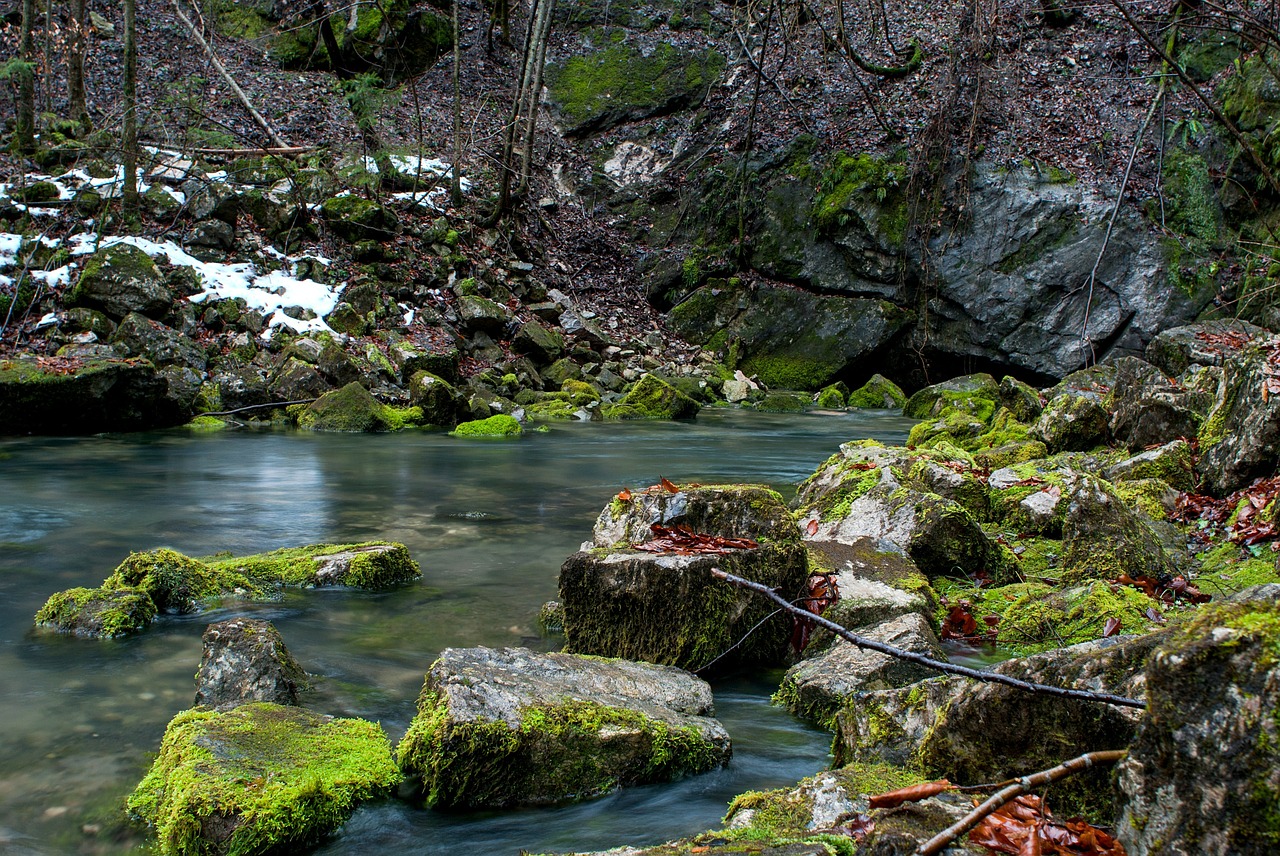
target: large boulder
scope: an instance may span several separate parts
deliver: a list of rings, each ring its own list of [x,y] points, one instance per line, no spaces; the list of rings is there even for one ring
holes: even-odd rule
[[[852,695],[836,716],[837,734],[833,747],[837,764],[873,761],[903,764],[931,778],[946,777],[959,785],[998,781],[1049,768],[1085,752],[1124,748],[1134,736],[1141,710],[1032,693],[1006,685],[948,676],[926,680],[912,686]],[[1100,640],[999,664],[994,671],[1025,681],[1142,698],[1143,664],[1160,639],[1154,636]],[[1060,813],[1084,811],[1108,823],[1114,816],[1115,796],[1107,770],[1094,770],[1055,785],[1055,805]]]
[[[79,358],[56,358],[52,360],[22,359],[0,360],[0,434],[38,433],[43,434],[87,434],[108,431],[133,431],[179,424],[187,419],[187,414],[177,409],[169,395],[169,385],[157,372],[154,365],[145,359]]]
[[[1116,828],[1129,856],[1187,856],[1204,853],[1226,853],[1250,856],[1275,853],[1280,844],[1280,724],[1280,599],[1206,607],[1189,623],[1172,634],[1151,656],[1146,669],[1148,712],[1119,768],[1118,785],[1122,795],[1123,812]]]
[[[646,374],[630,388],[619,401],[602,408],[603,416],[608,419],[687,419],[695,417],[701,408],[697,402],[654,374]]]
[[[167,285],[163,274],[148,254],[130,244],[114,244],[91,255],[85,262],[79,279],[67,297],[67,304],[101,310],[113,319],[121,319],[133,311],[154,318],[164,315],[173,304],[174,296]]]
[[[934,676],[936,671],[916,663],[869,649],[863,649],[844,639],[837,639],[834,644],[815,656],[805,659],[788,670],[774,699],[796,715],[826,726],[832,725],[837,712],[851,694],[903,686]],[[947,659],[929,622],[917,612],[910,612],[858,633],[862,637],[945,662]]]
[[[1109,415],[1098,394],[1090,392],[1079,393],[1065,392],[1054,397],[1049,401],[1029,432],[1031,437],[1044,442],[1049,452],[1054,453],[1062,451],[1084,451],[1106,443],[1108,439],[1108,429]]]
[[[781,662],[788,644],[790,625],[765,598],[711,577],[713,567],[789,593],[799,593],[807,576],[805,550],[786,506],[776,493],[760,485],[683,487],[674,493],[661,488],[633,494],[630,499],[616,498],[598,517],[592,541],[566,560],[560,572],[559,589],[565,615],[566,650],[579,653],[615,656],[698,669],[715,662],[721,666]],[[750,539],[759,545],[753,548],[723,548],[718,552],[646,552],[632,547],[652,540],[654,524],[671,528],[682,526],[709,538]]]
[[[1195,323],[1163,330],[1152,338],[1146,349],[1145,358],[1171,377],[1179,376],[1192,366],[1222,366],[1234,359],[1244,347],[1254,341],[1268,338],[1271,334],[1263,328],[1241,320],[1218,320]]]
[[[404,773],[418,782],[425,805],[443,808],[493,808],[554,803],[597,796],[621,786],[667,781],[717,768],[728,761],[731,746],[726,732],[714,718],[711,688],[698,678],[675,668],[557,653],[541,654],[518,648],[446,649],[428,671],[418,703],[418,712],[397,751]]]
[[[94,589],[79,587],[55,593],[36,614],[34,620],[37,625],[78,636],[93,638],[111,638],[140,632],[148,628],[156,614],[156,607],[146,592],[136,588]]]
[[[298,412],[297,418],[299,427],[311,430],[353,433],[373,433],[399,430],[407,425],[416,425],[421,421],[422,411],[413,409],[403,410],[382,404],[359,382],[353,381],[340,389],[324,394],[317,400]]]
[[[1166,549],[1160,538],[1143,517],[1132,509],[1117,494],[1113,486],[1104,480],[1088,474],[1072,472],[1066,476],[1062,502],[1066,507],[1062,531],[1064,553],[1062,583],[1073,583],[1089,579],[1113,579],[1122,574],[1167,578],[1179,574],[1179,567],[1174,554]]]
[[[1197,469],[1203,478],[1207,491],[1215,495],[1224,495],[1248,485],[1256,478],[1273,475],[1277,468],[1276,450],[1280,438],[1280,369],[1273,361],[1280,352],[1280,341],[1273,338],[1240,354],[1226,362],[1218,400],[1201,429],[1199,437],[1202,452]]]
[[[1135,452],[1155,444],[1165,444],[1180,438],[1195,438],[1212,402],[1212,397],[1172,381],[1154,366],[1135,357],[1124,357],[1116,361],[1117,377],[1109,405],[1111,411],[1110,426],[1112,436]]]
[[[227,710],[249,702],[269,702],[282,705],[297,705],[299,690],[306,688],[307,675],[288,650],[278,630],[269,621],[249,618],[234,618],[209,625],[202,636],[203,648],[202,660],[196,675],[195,705],[220,710]]]
[[[426,370],[419,370],[413,374],[408,384],[411,404],[421,409],[423,424],[451,429],[461,421],[469,418],[470,414],[465,397],[455,386],[443,378]]]
[[[177,365],[203,372],[207,365],[207,355],[192,339],[165,325],[136,312],[131,312],[121,321],[112,338],[112,342],[124,355],[145,357],[157,366]]]
[[[401,779],[386,735],[378,724],[356,719],[336,719],[296,708],[266,703],[251,703],[223,712],[195,708],[177,714],[167,726],[156,761],[128,799],[128,810],[156,832],[156,851],[164,856],[233,853],[251,856],[273,852],[295,852],[313,845],[339,828],[362,801],[388,796]]]

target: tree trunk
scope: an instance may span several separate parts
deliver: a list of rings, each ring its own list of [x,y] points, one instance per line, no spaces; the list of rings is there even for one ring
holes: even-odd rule
[[[84,66],[86,50],[87,0],[69,0],[70,20],[70,35],[67,48],[67,63],[69,110],[71,118],[88,126],[89,120],[84,80]]]
[[[21,154],[30,154],[35,152],[35,89],[34,84],[35,62],[34,32],[35,20],[35,0],[23,0],[19,53],[23,65],[18,72],[17,135],[17,148]]]
[[[504,145],[499,166],[501,173],[499,200],[491,219],[495,222],[505,216],[510,205],[512,190],[512,178],[515,173],[515,157],[519,127],[522,119],[526,94],[531,84],[533,74],[532,65],[536,54],[535,43],[536,25],[540,8],[546,0],[533,0],[524,46],[522,68],[513,97],[512,110],[506,130]]]
[[[459,9],[459,0],[452,1],[453,66],[452,72],[453,97],[453,151],[451,177],[451,202],[456,209],[462,205],[461,177],[462,145],[462,111],[460,87],[460,71],[461,59]]]
[[[535,26],[535,42],[533,48],[533,78],[528,92],[529,106],[526,123],[522,169],[519,190],[521,194],[527,191],[532,165],[536,126],[540,105],[540,98],[547,45],[554,7],[554,0],[544,0],[539,6],[539,16]]]
[[[123,194],[124,211],[128,214],[136,214],[138,207],[137,161],[138,156],[136,91],[137,87],[136,4],[136,0],[123,0],[124,17],[123,148],[124,181]]]

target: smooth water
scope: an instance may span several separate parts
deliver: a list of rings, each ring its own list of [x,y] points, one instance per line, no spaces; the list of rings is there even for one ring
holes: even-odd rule
[[[326,713],[379,720],[396,741],[410,722],[425,670],[444,646],[555,646],[536,632],[536,612],[555,593],[558,567],[589,535],[596,514],[620,488],[649,486],[663,476],[676,481],[769,483],[787,494],[843,441],[867,437],[902,443],[911,422],[884,414],[776,415],[712,410],[693,423],[564,424],[508,442],[468,441],[427,433],[363,436],[257,431],[204,433],[171,432],[84,438],[0,439],[0,854],[123,853],[143,847],[145,838],[122,822],[122,801],[144,773],[171,716],[192,704],[203,629],[209,622],[245,613],[271,620],[318,685],[303,703]],[[715,826],[731,796],[747,790],[786,785],[825,766],[829,737],[767,704],[779,674],[724,681],[716,687],[717,712],[734,740],[734,758],[726,769],[671,785],[631,789],[572,807],[499,813],[451,814],[417,810],[393,801],[363,808],[320,853],[489,854],[579,850],[661,842]],[[301,544],[373,539],[404,541],[424,571],[421,582],[383,594],[340,590],[291,591],[277,604],[232,603],[198,616],[162,617],[142,636],[108,642],[70,638],[32,628],[31,617],[54,590],[99,584],[130,551],[168,546],[195,557],[226,550],[242,554]]]

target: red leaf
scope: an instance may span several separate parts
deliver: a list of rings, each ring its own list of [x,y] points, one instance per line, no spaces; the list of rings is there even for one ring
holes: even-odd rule
[[[952,789],[953,785],[945,779],[908,787],[869,797],[869,808],[894,808],[905,802],[915,802],[935,796],[940,793]]]
[[[625,488],[617,494],[617,498],[624,502],[630,502],[633,498],[630,489]]]
[[[660,477],[660,485],[666,490],[672,493],[679,493],[680,489],[673,483],[664,477]]]
[[[1112,617],[1105,622],[1102,634],[1104,638],[1113,636],[1119,633],[1122,628],[1122,623],[1120,619]]]
[[[817,517],[809,521],[806,527],[806,534],[811,537],[817,534],[819,527]]]

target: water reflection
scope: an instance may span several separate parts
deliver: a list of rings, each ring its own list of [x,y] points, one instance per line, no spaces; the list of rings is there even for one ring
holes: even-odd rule
[[[302,664],[319,678],[307,704],[327,712],[376,718],[397,739],[407,727],[426,667],[444,646],[554,644],[535,637],[537,608],[554,594],[558,566],[588,535],[594,517],[617,489],[653,484],[659,476],[686,481],[763,481],[788,492],[843,441],[870,436],[901,443],[910,423],[881,415],[795,416],[708,412],[695,423],[565,425],[509,443],[474,443],[435,434],[360,437],[263,432],[196,435],[179,432],[92,438],[0,439],[0,721],[0,852],[124,854],[143,842],[120,824],[122,800],[144,772],[170,717],[191,704],[202,630],[211,621],[246,613],[273,620]],[[322,852],[353,853],[380,849],[409,853],[583,849],[665,840],[715,825],[734,793],[788,783],[823,766],[828,739],[768,705],[769,680],[717,686],[718,710],[735,741],[734,761],[726,770],[670,786],[629,790],[586,804],[551,810],[462,816],[419,811],[394,802],[367,807]],[[421,583],[383,594],[334,591],[289,592],[278,604],[230,603],[201,616],[166,617],[142,637],[107,643],[32,632],[29,619],[53,590],[96,585],[131,551],[166,545],[198,557],[225,550],[240,554],[297,544],[374,538],[404,541],[425,570]]]

